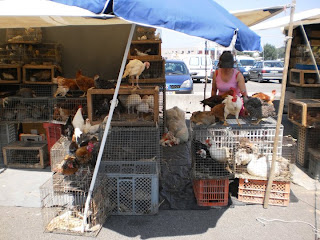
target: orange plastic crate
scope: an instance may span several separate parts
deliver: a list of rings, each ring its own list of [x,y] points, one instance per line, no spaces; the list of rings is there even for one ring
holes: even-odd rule
[[[228,205],[229,182],[229,179],[211,179],[209,180],[193,180],[193,187],[196,199],[197,199],[197,204],[200,206],[224,206]]]
[[[48,146],[49,158],[50,160],[50,151],[52,146],[60,139],[61,135],[61,124],[47,123],[43,123],[43,126],[46,130],[47,144]],[[51,160],[49,161],[50,165],[51,165]]]
[[[240,201],[249,203],[264,204],[264,199],[265,193],[267,186],[267,180],[243,179],[239,178],[238,200]],[[282,181],[273,181],[270,194],[269,201],[269,205],[287,206],[289,205],[290,197],[290,182]]]

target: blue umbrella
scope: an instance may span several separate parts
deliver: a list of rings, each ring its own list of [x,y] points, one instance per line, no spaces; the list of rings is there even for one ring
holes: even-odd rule
[[[142,0],[115,0],[111,1],[101,0],[52,0],[52,1],[69,5],[76,6],[87,9],[95,13],[108,13],[112,12],[117,16],[134,23],[143,24],[155,27],[161,27],[170,29],[190,35],[199,37],[213,41],[223,46],[230,46],[234,34],[237,33],[235,47],[238,51],[262,51],[260,37],[237,18],[231,14],[213,0],[154,0],[150,1]]]

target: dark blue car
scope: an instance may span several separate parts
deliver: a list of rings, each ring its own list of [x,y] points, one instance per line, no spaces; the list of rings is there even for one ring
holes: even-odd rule
[[[165,67],[166,88],[167,92],[184,93],[192,93],[193,91],[193,81],[191,77],[188,69],[184,61],[180,60],[166,60]]]

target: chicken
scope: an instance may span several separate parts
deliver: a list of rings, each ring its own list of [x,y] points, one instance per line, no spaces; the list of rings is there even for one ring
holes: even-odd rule
[[[197,125],[201,125],[202,124],[206,125],[210,125],[215,123],[215,117],[212,112],[213,111],[206,111],[202,112],[200,111],[196,111],[198,112],[193,112],[191,117],[190,120],[191,121]]]
[[[222,95],[219,95],[213,96],[209,98],[205,99],[201,101],[200,101],[203,105],[205,107],[207,105],[212,108],[217,105],[222,103],[222,102],[228,95],[232,95],[234,91],[230,90],[228,91]]]
[[[207,145],[209,153],[210,153],[211,158],[217,161],[218,162],[224,163],[229,161],[230,159],[230,155],[229,148],[225,147],[218,147],[218,146],[213,140],[211,137],[208,137],[205,142],[205,145]]]
[[[144,95],[142,98],[142,100],[145,100],[148,104],[150,109],[153,109],[154,107],[154,96],[152,95]]]
[[[249,139],[245,138],[241,138],[243,139],[240,139],[240,145],[238,150],[235,154],[235,161],[236,165],[247,165],[250,161],[255,160],[259,158],[259,150],[256,144],[251,143]]]
[[[94,87],[98,89],[112,89],[116,87],[117,80],[105,80],[100,78],[100,76],[96,75],[94,79]]]
[[[134,113],[134,108],[139,105],[142,101],[142,100],[139,94],[132,94],[128,96],[126,100],[126,104],[125,104],[128,110],[129,115],[131,111],[130,111],[132,108],[132,113]]]
[[[30,88],[21,88],[21,89],[17,91],[16,96],[20,96],[24,98],[31,98],[36,97],[35,92],[35,91]]]
[[[15,78],[12,74],[3,72],[2,75],[4,79],[9,80],[14,80]]]
[[[169,131],[173,133],[174,136],[180,144],[188,141],[189,137],[189,132],[187,126],[186,127],[185,115],[184,111],[175,106],[176,107],[171,108],[166,111],[167,115],[167,120],[166,124]]]
[[[268,104],[273,104],[273,102],[275,98],[276,90],[272,90],[272,92],[271,97],[266,94],[265,94],[261,92],[253,94],[252,97],[261,99],[262,100],[265,102],[270,103]]]
[[[224,124],[222,125],[228,125],[226,120],[229,114],[231,114],[235,116],[238,124],[240,127],[241,125],[238,118],[239,118],[239,114],[241,110],[243,103],[242,105],[242,100],[236,94],[236,90],[233,88],[230,89],[233,90],[233,96],[228,95],[223,101],[224,102],[221,102],[225,104],[224,113]]]
[[[31,76],[35,78],[38,80],[47,80],[51,79],[51,71],[49,70],[43,70],[45,71],[40,71],[36,73],[35,73]]]
[[[91,125],[89,118],[87,118],[85,122],[85,124],[83,128],[83,133],[87,134],[88,133],[90,134],[94,134],[98,132],[100,128],[100,124]]]
[[[152,51],[151,50],[151,48],[150,48],[143,52],[138,50],[137,48],[133,49],[135,50],[137,56],[148,56],[148,52]]]
[[[249,174],[254,176],[263,178],[267,178],[270,172],[271,166],[271,161],[268,160],[266,156],[264,156],[257,159],[254,159],[249,162],[247,166],[247,170]],[[278,162],[275,162],[275,170],[274,175],[275,177],[279,176],[281,172],[280,170],[280,166]]]
[[[150,66],[150,63],[148,62],[143,62],[137,59],[133,59],[135,60],[130,60],[128,64],[126,66],[125,71],[122,77],[123,78],[129,76],[129,78],[137,79],[136,80],[136,87],[139,88],[140,88],[138,84],[139,77],[145,69],[146,68],[147,70]],[[132,80],[132,87],[134,87],[134,83]]]
[[[148,113],[149,111],[149,106],[147,102],[146,101],[142,101],[141,103],[136,106],[136,109],[139,117],[140,117],[140,113]]]
[[[55,172],[57,172],[67,176],[72,175],[78,171],[79,167],[79,165],[76,160],[75,157],[67,155],[63,161],[59,164],[58,165],[57,167],[52,170]]]
[[[82,71],[80,70],[78,70],[76,74],[76,83],[79,89],[85,93],[81,96],[79,97],[85,97],[87,93],[88,89],[93,88],[95,85],[95,79],[99,78],[99,76],[97,75],[94,76],[94,78],[92,78],[82,75]]]
[[[77,83],[76,84],[76,79],[66,78],[65,78],[61,76],[56,77],[58,78],[53,78],[52,82],[58,85],[58,87],[62,87],[67,88],[70,90],[77,90],[79,89]]]
[[[251,118],[251,119],[255,119],[258,121],[251,123],[255,125],[256,125],[260,123],[260,122],[263,118],[274,117],[276,114],[274,106],[272,103],[265,102],[259,98],[256,98],[252,97],[245,101],[244,105],[249,114]]]
[[[224,114],[225,104],[221,103],[222,104],[219,104],[215,106],[211,109],[211,111],[216,120],[221,121],[223,122],[224,120]]]
[[[74,133],[74,128],[72,124],[72,117],[70,116],[69,115],[66,122],[63,126],[62,124],[62,129],[61,134],[66,137],[67,137],[68,140],[71,141],[73,137]]]
[[[72,124],[75,130],[74,131],[75,136],[77,140],[80,138],[83,131],[84,123],[84,121],[82,113],[82,107],[80,106],[77,111],[72,121]]]
[[[92,142],[88,142],[88,145],[82,146],[81,146],[77,149],[75,153],[77,161],[80,163],[78,164],[88,164],[91,160],[91,154],[94,147],[94,144]]]
[[[59,85],[54,95],[54,97],[61,96],[61,97],[65,97],[66,96],[70,89],[66,87],[60,86]]]

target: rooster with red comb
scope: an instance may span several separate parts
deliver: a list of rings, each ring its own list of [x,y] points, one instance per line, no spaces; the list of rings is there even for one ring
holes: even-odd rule
[[[239,118],[239,114],[241,110],[243,105],[242,101],[238,95],[237,97],[236,90],[236,89],[231,87],[230,90],[234,91],[233,92],[232,96],[230,95],[229,95],[221,102],[225,104],[224,113],[224,123],[223,125],[227,126],[228,124],[226,120],[229,114],[230,114],[234,115],[239,126],[241,126],[241,125],[238,118]]]

